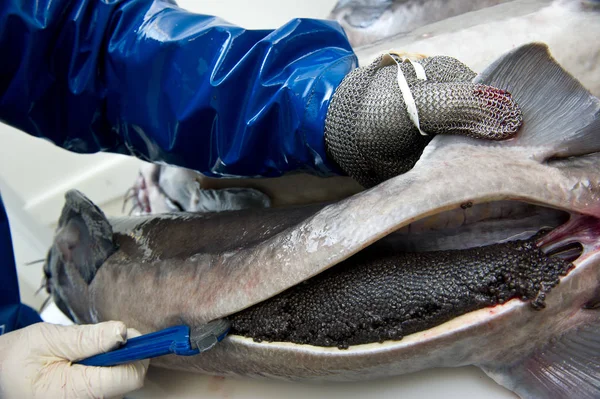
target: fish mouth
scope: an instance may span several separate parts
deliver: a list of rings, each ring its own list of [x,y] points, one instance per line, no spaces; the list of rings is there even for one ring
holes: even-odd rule
[[[567,234],[581,217],[570,212],[517,201],[497,201],[477,205],[467,202],[457,209],[442,212],[417,220],[367,247],[345,260],[311,278],[259,303],[227,316],[232,324],[231,335],[248,338],[266,345],[273,343],[286,343],[345,349],[389,341],[399,341],[409,335],[429,330],[457,318],[482,309],[491,309],[513,302],[528,304],[533,311],[543,311],[546,297],[575,266],[574,262],[586,252],[577,234]],[[586,226],[598,226],[595,217],[585,221]]]

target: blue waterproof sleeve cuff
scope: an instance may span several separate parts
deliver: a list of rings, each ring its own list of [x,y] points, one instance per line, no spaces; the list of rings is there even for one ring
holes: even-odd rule
[[[7,215],[2,199],[0,194],[0,335],[41,321],[40,316],[30,307],[21,303],[19,288],[9,221]]]
[[[326,157],[323,138],[325,117],[331,96],[341,80],[359,64],[341,27],[334,21],[296,19],[276,30],[247,30],[211,16],[194,14],[181,9],[171,2],[156,0],[34,0],[10,1],[0,3],[0,50],[4,60],[0,65],[0,120],[35,136],[48,139],[65,149],[82,153],[105,151],[134,155],[149,161],[160,161],[197,170],[211,176],[276,176],[298,170],[324,175],[341,173]]]

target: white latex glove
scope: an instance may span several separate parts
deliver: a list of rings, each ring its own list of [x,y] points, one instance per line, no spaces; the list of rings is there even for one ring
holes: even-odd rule
[[[70,363],[119,347],[129,338],[141,335],[135,330],[129,329],[121,322],[105,322],[94,325],[81,325],[63,326],[46,323],[39,323],[0,336],[0,398],[88,398],[121,397],[125,394],[141,388],[149,365],[149,360],[113,367],[95,367],[78,365]]]

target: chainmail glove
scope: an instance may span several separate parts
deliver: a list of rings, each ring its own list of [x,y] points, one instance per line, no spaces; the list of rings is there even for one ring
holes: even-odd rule
[[[471,83],[476,74],[461,62],[451,57],[439,56],[404,62],[396,55],[382,55],[371,64],[357,69],[346,76],[334,94],[326,116],[325,139],[328,155],[338,166],[362,185],[369,187],[408,171],[415,165],[428,143],[438,134],[455,134],[490,140],[501,140],[512,137],[523,123],[520,109],[507,92],[493,87]],[[406,100],[406,90],[415,101],[417,119],[411,118]],[[399,68],[407,85],[403,91],[399,83]],[[426,80],[416,73],[419,68],[425,74]]]

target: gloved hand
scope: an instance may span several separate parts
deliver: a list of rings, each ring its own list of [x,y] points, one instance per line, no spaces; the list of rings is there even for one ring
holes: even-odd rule
[[[329,156],[339,167],[365,187],[369,187],[410,170],[418,160],[427,144],[438,134],[455,134],[490,140],[502,140],[513,136],[522,124],[522,117],[520,109],[507,92],[493,87],[471,83],[476,74],[458,60],[447,56],[423,57],[414,60],[416,67],[396,56],[382,55],[370,65],[356,69],[346,76],[334,94],[327,113],[325,133],[326,148]],[[415,118],[411,119],[405,98],[407,93],[414,99],[421,131],[417,128]],[[401,90],[398,80],[398,64],[401,69],[408,90]],[[419,78],[416,71],[420,64],[426,77],[425,81]]]
[[[92,367],[70,364],[76,361],[116,348],[128,338],[140,335],[136,330],[128,329],[122,322],[105,322],[94,325],[83,325],[63,326],[46,323],[38,323],[0,336],[0,397],[4,399],[20,398],[85,398],[118,397],[142,387],[149,364],[148,360],[112,367]]]

